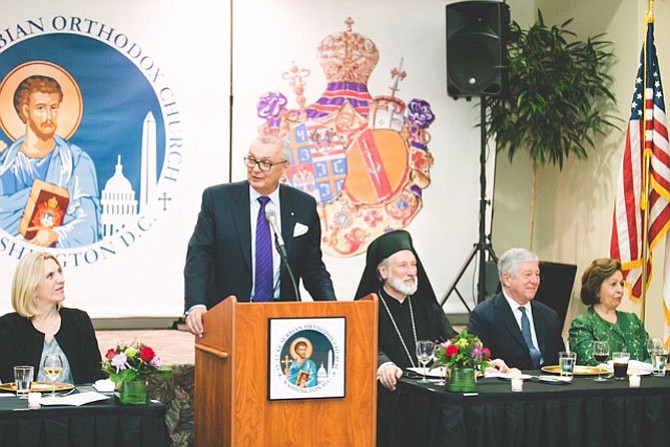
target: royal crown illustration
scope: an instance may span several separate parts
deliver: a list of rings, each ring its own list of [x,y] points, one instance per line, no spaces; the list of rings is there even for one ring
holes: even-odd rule
[[[391,94],[372,97],[368,90],[367,83],[379,60],[379,51],[371,39],[353,31],[354,20],[347,18],[345,31],[325,36],[318,47],[319,61],[327,80],[326,89],[316,101],[308,105],[303,91],[311,71],[294,64],[283,74],[294,94],[297,107],[289,109],[287,96],[279,92],[267,92],[260,97],[257,108],[258,116],[265,121],[259,128],[259,134],[277,134],[289,140],[292,153],[284,181],[316,197],[322,228],[322,249],[331,255],[350,256],[364,252],[369,242],[384,232],[406,227],[422,208],[422,190],[429,186],[433,158],[428,149],[430,134],[427,130],[434,120],[430,104],[422,99],[413,99],[407,104],[396,96],[400,83],[407,75],[403,68],[403,59],[391,72]]]

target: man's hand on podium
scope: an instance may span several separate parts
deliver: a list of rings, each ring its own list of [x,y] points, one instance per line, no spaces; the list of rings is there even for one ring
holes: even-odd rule
[[[196,307],[191,309],[189,313],[186,317],[186,321],[187,327],[189,332],[201,338],[204,334],[204,329],[202,315],[208,311],[203,307]]]

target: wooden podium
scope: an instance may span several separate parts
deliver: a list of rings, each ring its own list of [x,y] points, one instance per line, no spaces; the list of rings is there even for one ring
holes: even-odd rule
[[[294,446],[373,447],[376,441],[377,393],[377,345],[378,301],[374,294],[361,300],[348,302],[308,302],[238,303],[235,297],[228,297],[204,315],[205,336],[196,340],[195,365],[195,426],[196,446]],[[281,400],[268,400],[269,365],[269,324],[271,319],[292,318],[317,318],[322,317],[345,317],[344,397],[336,398]]]

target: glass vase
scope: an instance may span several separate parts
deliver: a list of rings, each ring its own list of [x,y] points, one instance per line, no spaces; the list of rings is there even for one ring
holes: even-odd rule
[[[476,386],[475,369],[470,367],[459,367],[457,366],[452,368],[451,375],[448,385],[449,391],[456,392],[474,392]]]
[[[119,398],[120,402],[125,405],[143,405],[148,403],[148,392],[146,386],[146,381],[143,379],[137,379],[133,380],[122,382]]]

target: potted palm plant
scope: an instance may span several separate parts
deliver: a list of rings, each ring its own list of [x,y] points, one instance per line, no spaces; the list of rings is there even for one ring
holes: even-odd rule
[[[568,29],[572,18],[557,26],[547,26],[539,9],[538,20],[532,27],[523,30],[517,22],[512,22],[507,41],[508,58],[509,84],[508,90],[499,96],[489,99],[486,114],[487,137],[496,139],[498,152],[507,152],[510,162],[518,151],[527,151],[530,156],[532,172],[531,183],[529,248],[533,246],[537,168],[550,164],[562,168],[565,159],[572,155],[580,159],[587,159],[589,150],[595,149],[594,137],[616,127],[617,118],[608,113],[617,105],[610,88],[612,80],[608,72],[613,59],[612,42],[603,39],[602,33],[582,41],[578,40],[576,34]]]

